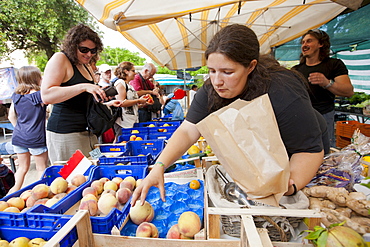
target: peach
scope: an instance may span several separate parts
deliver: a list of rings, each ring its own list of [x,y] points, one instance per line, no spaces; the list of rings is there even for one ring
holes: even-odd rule
[[[7,212],[20,213],[20,210],[16,207],[9,207],[5,209],[4,208],[3,212]]]
[[[31,208],[26,207],[19,212],[22,213],[23,213],[29,210]],[[0,244],[0,246],[1,246],[1,245]]]
[[[119,203],[121,204],[125,204],[130,198],[132,195],[132,191],[128,188],[123,188],[119,189],[116,193],[116,198],[117,198]]]
[[[21,193],[20,198],[21,198],[26,202],[29,197],[30,197],[32,192],[31,191],[33,190],[27,190]]]
[[[120,188],[127,188],[131,190],[132,192],[134,188],[134,187],[131,182],[123,180],[120,184]]]
[[[114,177],[111,181],[115,182],[117,185],[117,186],[121,185],[119,184],[124,180],[120,177]]]
[[[141,224],[143,222],[150,222],[153,220],[154,216],[154,210],[150,203],[146,201],[145,201],[143,205],[142,206],[140,200],[137,200],[134,207],[131,207],[129,212],[130,218],[133,223],[137,225]]]
[[[43,198],[45,198],[49,196],[50,189],[48,185],[44,184],[38,184],[32,189],[31,193],[32,197],[36,200]]]
[[[98,180],[100,181],[104,184],[103,185],[108,181],[110,181],[107,177],[103,177]]]
[[[87,181],[85,176],[82,174],[77,174],[72,178],[71,183],[71,184],[77,186],[77,187],[86,182]]]
[[[70,184],[69,184],[65,192],[66,193],[68,194],[77,188],[77,186]]]
[[[137,188],[141,183],[143,179],[137,179],[136,181],[135,188]]]
[[[157,227],[153,224],[148,222],[142,222],[138,227],[136,231],[136,237],[145,237],[154,238],[158,238],[158,236],[159,236]]]
[[[118,206],[118,201],[116,197],[109,193],[102,195],[98,201],[98,208],[102,213],[106,215],[110,213],[110,212],[113,208],[117,208]]]
[[[135,141],[138,141],[143,140],[142,137],[137,137],[136,136]]]
[[[179,231],[178,224],[176,224],[172,226],[168,231],[166,237],[168,239],[180,239],[180,235],[181,235]]]
[[[84,196],[88,194],[91,194],[95,196],[96,198],[98,195],[98,194],[95,188],[91,187],[87,187],[83,190],[82,195],[83,196]]]
[[[81,202],[85,201],[92,200],[98,201],[97,197],[95,195],[91,194],[88,194],[84,196],[83,197],[81,200]]]
[[[116,191],[117,191],[118,187],[118,186],[115,182],[111,181],[107,181],[104,185],[104,190],[106,190],[110,189]]]
[[[8,203],[4,201],[0,201],[0,211],[2,211],[10,206],[9,205]]]
[[[135,141],[137,137],[136,135],[131,135],[129,139],[129,141]]]
[[[27,199],[26,203],[26,207],[31,207],[35,204],[36,200],[31,196]]]
[[[98,209],[98,205],[96,200],[89,200],[81,202],[80,206],[79,207],[80,210],[88,210],[88,211],[90,215],[90,216],[94,216],[97,215]]]
[[[35,200],[37,201],[33,204],[35,205],[39,205],[40,204],[45,205],[48,200],[51,200],[47,198],[43,198],[41,199]]]
[[[195,234],[199,232],[201,228],[201,224],[199,216],[195,213],[191,211],[187,211],[183,213],[179,216],[178,223],[179,233],[188,238],[193,238]]]
[[[16,207],[20,210],[22,210],[25,206],[25,202],[22,198],[18,197],[13,197],[9,199],[8,199],[7,203],[8,203],[10,207]]]
[[[126,178],[125,176],[124,181],[130,181],[128,182],[132,183],[133,187],[135,188],[136,183],[136,179],[134,177],[130,176],[127,177]]]
[[[67,193],[61,193],[57,194],[52,198],[60,200],[61,199],[65,197],[66,195],[67,197]]]
[[[111,195],[116,196],[116,191],[109,189],[108,190],[104,190],[102,194],[101,195],[101,196],[105,194],[113,194]]]
[[[96,192],[97,190],[98,195],[102,193],[104,189],[104,184],[103,182],[99,180],[96,180],[92,182],[90,186],[94,188],[95,188]]]
[[[52,206],[60,200],[56,198],[52,198],[48,200],[47,200],[45,204],[44,205],[50,208]]]
[[[58,177],[53,180],[53,181],[49,186],[52,193],[56,194],[63,193],[67,190],[68,186],[68,182],[62,177]]]

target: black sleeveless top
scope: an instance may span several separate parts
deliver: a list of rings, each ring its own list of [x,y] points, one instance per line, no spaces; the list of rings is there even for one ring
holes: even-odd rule
[[[55,104],[53,106],[52,112],[49,118],[47,126],[47,130],[58,133],[64,133],[81,132],[87,130],[87,119],[86,121],[87,104],[90,93],[84,92],[76,96],[63,102]],[[71,79],[66,82],[61,84],[61,86],[68,86],[75,85],[81,83],[89,83],[93,84],[94,82],[87,79],[83,76],[77,68],[76,65],[72,64],[73,69],[74,73]]]

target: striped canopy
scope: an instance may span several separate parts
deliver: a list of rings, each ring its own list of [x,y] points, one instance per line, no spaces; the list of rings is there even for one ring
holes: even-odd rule
[[[269,53],[270,49],[300,36],[309,29],[316,28],[329,21],[346,9],[342,4],[348,0],[218,0],[183,0],[179,1],[169,0],[75,0],[86,9],[100,22],[111,29],[119,31],[127,39],[161,66],[165,66],[172,70],[202,66],[206,64],[203,54],[210,40],[218,30],[227,25],[237,23],[245,25],[253,29],[259,39],[262,53]],[[350,3],[361,2],[363,0],[351,0]]]

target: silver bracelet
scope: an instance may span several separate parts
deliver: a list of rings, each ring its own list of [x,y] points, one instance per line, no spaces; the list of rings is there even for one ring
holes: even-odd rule
[[[331,80],[330,83],[323,87],[325,89],[329,88],[330,87],[334,84],[334,80]]]

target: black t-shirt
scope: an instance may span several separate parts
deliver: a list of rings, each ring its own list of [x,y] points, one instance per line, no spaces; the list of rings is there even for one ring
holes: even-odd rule
[[[310,73],[319,72],[324,74],[327,79],[332,80],[336,77],[342,75],[348,75],[348,71],[344,63],[340,59],[330,58],[326,58],[319,64],[312,66],[308,66],[304,63],[298,64],[291,69],[295,69],[304,75],[303,76],[308,79]],[[322,86],[309,84],[310,90],[310,96],[313,107],[322,114],[324,114],[334,110],[334,101],[335,95],[328,90],[321,87]]]
[[[278,125],[281,137],[285,146],[289,156],[295,153],[306,152],[311,153],[320,152],[325,145],[326,153],[329,148],[326,130],[326,123],[322,116],[316,111],[312,107],[307,91],[299,77],[290,71],[279,71],[271,74],[272,82],[268,92]],[[195,124],[199,122],[211,113],[208,109],[208,97],[212,89],[212,85],[205,85],[197,91],[187,114],[186,120]],[[322,143],[325,139],[325,144]]]

